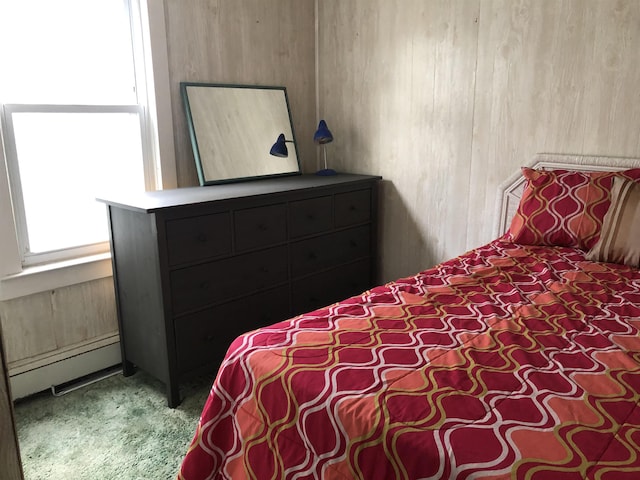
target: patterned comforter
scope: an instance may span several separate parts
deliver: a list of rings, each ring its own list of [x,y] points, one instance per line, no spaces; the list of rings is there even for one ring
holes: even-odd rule
[[[228,350],[203,411],[194,438],[181,467],[178,479],[309,479],[516,479],[541,480],[606,479],[640,479],[640,271],[625,266],[584,261],[584,253],[578,249],[513,245],[500,239],[414,276],[381,286],[339,303],[238,337]]]

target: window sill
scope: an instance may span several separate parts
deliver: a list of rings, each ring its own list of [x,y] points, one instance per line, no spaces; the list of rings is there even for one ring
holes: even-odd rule
[[[8,300],[33,294],[112,276],[111,256],[109,252],[76,259],[25,268],[22,272],[4,277],[0,279],[0,301]]]

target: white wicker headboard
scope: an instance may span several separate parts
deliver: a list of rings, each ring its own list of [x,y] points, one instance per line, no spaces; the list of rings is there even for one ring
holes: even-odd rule
[[[588,156],[580,155],[541,153],[535,155],[533,160],[529,166],[533,168],[578,170],[583,171],[614,171],[640,167],[640,159],[627,157]],[[494,233],[496,237],[506,232],[516,211],[524,188],[525,180],[519,169],[499,187],[497,202],[499,211],[498,220]]]

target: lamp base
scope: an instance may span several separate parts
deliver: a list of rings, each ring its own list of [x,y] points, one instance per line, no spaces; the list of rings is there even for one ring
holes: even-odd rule
[[[337,173],[335,170],[327,168],[323,169],[322,169],[316,172],[316,175],[323,176],[330,176],[337,175]]]

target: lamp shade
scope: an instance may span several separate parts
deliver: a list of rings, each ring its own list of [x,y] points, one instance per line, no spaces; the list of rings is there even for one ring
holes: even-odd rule
[[[327,167],[327,159],[326,144],[333,142],[333,136],[331,132],[328,128],[325,120],[320,120],[318,127],[314,135],[313,139],[315,143],[322,146],[322,151],[324,162],[324,168],[316,172],[316,175],[327,176],[336,175],[336,171]]]
[[[276,141],[273,145],[270,150],[270,154],[277,157],[288,157],[288,149],[286,145],[287,140],[285,138],[284,134],[281,133],[278,137]]]
[[[318,127],[314,135],[313,139],[316,144],[325,144],[329,143],[333,141],[333,136],[327,126],[325,120],[320,120]]]

